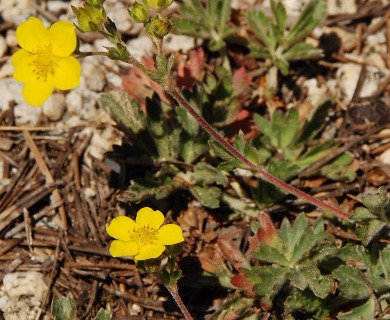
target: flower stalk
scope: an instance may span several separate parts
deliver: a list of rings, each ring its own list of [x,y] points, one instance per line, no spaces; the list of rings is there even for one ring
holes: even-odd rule
[[[186,320],[193,320],[192,316],[191,315],[183,302],[178,291],[177,283],[169,285],[164,283],[165,286],[171,295],[182,312]]]

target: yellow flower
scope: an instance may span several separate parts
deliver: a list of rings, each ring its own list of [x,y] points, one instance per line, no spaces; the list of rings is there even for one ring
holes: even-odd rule
[[[116,239],[111,244],[109,251],[113,257],[134,256],[136,261],[157,258],[163,253],[166,245],[173,245],[184,241],[181,228],[175,224],[162,225],[164,221],[164,215],[159,211],[146,207],[139,210],[135,222],[133,219],[123,216],[115,217],[106,229],[107,233],[112,237]]]
[[[61,90],[67,90],[75,87],[79,85],[81,72],[80,64],[72,54],[76,48],[77,42],[75,27],[72,23],[64,21],[59,21],[53,24],[50,28],[46,28],[38,18],[30,17],[27,21],[19,25],[16,31],[16,37],[21,49],[15,52],[11,61],[14,68],[14,78],[19,81],[25,84],[22,91],[23,96],[26,102],[34,106],[41,106],[50,95],[55,88]]]

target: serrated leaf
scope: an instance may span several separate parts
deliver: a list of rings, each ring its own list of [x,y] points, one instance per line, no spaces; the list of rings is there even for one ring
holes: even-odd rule
[[[180,183],[176,182],[169,177],[165,177],[144,179],[136,179],[132,180],[129,188],[123,193],[122,198],[127,201],[132,202],[139,202],[146,199],[153,198],[159,199],[163,199],[167,197],[175,191],[183,187]]]
[[[303,291],[297,290],[293,290],[291,294],[287,298],[285,303],[285,307],[288,311],[289,314],[293,311],[305,311],[314,314],[315,319],[324,319],[329,316],[330,311],[323,300],[316,297],[311,291],[307,290]]]
[[[274,27],[274,32],[277,39],[279,43],[280,43],[283,37],[285,29],[286,19],[287,21],[287,16],[285,8],[282,2],[281,1],[275,2],[277,1],[273,0],[271,2],[271,9],[276,23]]]
[[[338,142],[334,141],[327,141],[325,142],[320,142],[314,143],[314,145],[309,148],[305,153],[298,158],[295,162],[296,165],[303,169],[314,163],[320,159],[328,154],[332,149],[338,145]]]
[[[269,173],[284,181],[286,181],[297,175],[299,172],[300,168],[292,162],[287,160],[270,160],[267,169]]]
[[[238,161],[232,154],[224,149],[217,141],[213,140],[209,140],[209,145],[211,149],[215,154],[218,157],[222,158],[223,160],[230,161]]]
[[[265,46],[272,51],[275,50],[276,41],[275,36],[273,32],[273,29],[270,18],[261,11],[252,10],[248,13],[247,20],[250,28],[261,42]]]
[[[378,214],[378,215],[382,213],[384,208],[385,208],[389,201],[386,190],[383,186],[378,189],[378,193],[374,194],[370,194],[362,198],[362,201],[365,206],[372,212]]]
[[[134,100],[129,97],[127,93],[122,91],[117,90],[113,90],[108,93],[103,93],[101,96],[101,104],[104,109],[109,113],[114,120],[125,133],[132,137],[133,137],[138,133],[146,128],[146,122],[145,115],[141,111],[140,105]]]
[[[260,115],[255,113],[253,116],[253,119],[258,130],[259,130],[265,135],[270,138],[271,142],[272,145],[276,147],[277,146],[276,141],[277,143],[277,132],[274,131],[272,127],[270,122]]]
[[[375,219],[377,218],[377,216],[369,211],[367,208],[361,207],[359,207],[352,211],[351,216],[351,220],[356,221],[365,221]]]
[[[252,254],[253,257],[260,261],[270,263],[275,263],[281,266],[289,266],[290,262],[285,256],[283,251],[282,253],[278,248],[276,248],[263,244],[259,244],[259,248],[254,252]]]
[[[214,209],[219,207],[220,205],[220,200],[222,195],[222,191],[218,188],[216,187],[212,187],[206,186],[208,187],[198,186],[194,185],[189,188],[190,191],[197,200],[199,200],[202,205],[206,207]]]
[[[219,170],[215,168],[207,163],[203,162],[199,162],[201,163],[196,164],[194,170],[194,183],[199,184],[205,185],[209,185],[215,183],[222,186],[226,186],[228,184],[228,180],[226,176]]]
[[[76,307],[74,299],[70,297],[69,298],[63,297],[58,298],[60,299],[55,299],[52,303],[51,309],[52,317],[55,320],[78,320],[78,318],[76,312]]]
[[[334,282],[331,276],[327,275],[322,275],[318,267],[314,264],[310,264],[305,266],[300,270],[295,273],[301,276],[299,283],[301,285],[306,284],[304,288],[299,288],[302,290],[306,288],[306,286],[319,298],[325,299],[334,288]]]
[[[338,289],[341,291],[342,297],[349,300],[361,300],[369,298],[371,294],[370,290],[365,283],[362,277],[357,269],[349,265],[342,265],[333,271],[333,276],[339,280],[340,282]]]
[[[296,108],[293,108],[289,109],[284,118],[282,127],[280,129],[279,141],[278,143],[279,147],[283,149],[283,150],[287,148],[294,140],[299,131],[300,124],[298,112]]]
[[[110,320],[112,317],[112,313],[103,309],[100,309],[97,314],[95,318],[95,320]]]
[[[370,297],[365,303],[360,306],[353,309],[345,313],[339,314],[337,317],[338,320],[362,320],[375,319],[375,302],[374,298]]]
[[[311,44],[307,43],[297,43],[290,48],[285,52],[283,54],[283,58],[287,61],[294,61],[298,60],[311,59],[320,58],[324,55],[322,49],[318,49],[313,47]]]
[[[312,32],[316,26],[318,26],[325,16],[326,15],[327,7],[325,2],[321,0],[312,0],[308,2],[295,23],[288,33],[285,44],[285,48],[289,48],[293,44],[298,42],[304,38]]]
[[[287,280],[286,274],[288,273],[288,268],[284,267],[276,266],[260,266],[258,267],[254,267],[250,270],[244,270],[245,275],[247,275],[251,283],[253,283],[256,294],[263,297],[267,297],[271,300],[274,295],[280,290],[283,285]]]
[[[362,243],[363,243],[364,246],[367,246],[382,230],[386,225],[384,221],[374,219],[376,220],[370,220],[365,231]]]

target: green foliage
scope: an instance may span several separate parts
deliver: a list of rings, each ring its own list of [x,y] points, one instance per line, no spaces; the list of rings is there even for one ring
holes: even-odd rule
[[[185,0],[183,4],[179,7],[180,13],[180,18],[175,21],[175,32],[181,34],[185,34],[209,40],[208,47],[211,51],[217,51],[226,46],[226,39],[236,33],[237,29],[229,24],[231,9],[231,0],[212,0],[206,1],[205,8],[200,0]]]
[[[53,300],[51,308],[52,318],[55,320],[78,320],[76,312],[76,307],[74,299],[70,297],[69,298],[63,297],[59,297],[61,298]],[[107,311],[101,308],[96,315],[95,320],[110,320],[112,316],[111,312]]]
[[[362,198],[362,201],[365,206],[356,208],[352,213],[352,219],[356,222],[358,222],[358,226],[357,233],[362,240],[364,245],[368,245],[371,241],[381,233],[385,233],[388,237],[389,233],[390,219],[390,201],[385,188],[381,187],[376,194],[371,194]]]
[[[323,274],[319,266],[320,262],[329,256],[334,255],[336,250],[335,246],[324,229],[322,220],[320,218],[312,227],[303,214],[300,214],[296,219],[293,227],[288,220],[284,219],[278,232],[279,240],[275,246],[274,242],[272,245],[260,243],[259,248],[251,254],[262,264],[244,271],[250,282],[253,283],[256,294],[260,296],[263,304],[271,306],[275,297],[281,290],[287,290],[292,287],[301,290],[308,290],[313,293],[315,297],[325,299],[333,288],[333,280],[330,275]]]
[[[284,75],[289,74],[289,65],[290,61],[318,58],[322,56],[322,50],[315,48],[311,44],[303,42],[304,40],[323,19],[326,13],[326,5],[324,1],[320,0],[311,0],[305,7],[290,30],[286,32],[286,27],[287,15],[283,3],[275,0],[271,0],[271,5],[272,17],[268,17],[264,12],[252,10],[248,14],[247,20],[251,30],[257,38],[258,42],[250,41],[248,45],[254,57],[266,60],[269,70],[267,78],[268,82],[269,93],[271,96],[276,92],[277,86],[277,75],[275,68],[279,70]]]

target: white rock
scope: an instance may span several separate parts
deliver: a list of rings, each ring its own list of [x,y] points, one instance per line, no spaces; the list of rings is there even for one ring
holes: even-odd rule
[[[106,83],[105,74],[103,71],[101,66],[96,64],[96,63],[89,60],[86,60],[82,63],[83,77],[85,80],[85,85],[86,85],[88,89],[98,92],[102,91]]]
[[[0,37],[0,58],[4,56],[5,56],[6,52],[7,52],[8,46],[5,39],[1,34]]]
[[[29,296],[33,303],[40,302],[44,296],[48,288],[43,279],[43,275],[35,271],[31,271],[27,272],[18,272],[6,274],[3,279],[3,286],[4,290],[8,297],[12,300],[18,300],[22,296]]]
[[[11,21],[17,25],[27,20],[30,16],[35,14],[35,11],[30,3],[31,0],[2,0],[0,3],[0,11],[2,15],[6,21]]]
[[[15,115],[16,124],[21,125],[28,125],[35,126],[37,122],[42,110],[40,107],[36,107],[29,105],[24,101],[22,102],[17,104],[14,111]]]
[[[192,37],[182,35],[168,34],[164,39],[164,49],[168,52],[181,52],[186,53],[188,52],[195,47],[195,39]]]
[[[22,103],[24,102],[21,91],[22,91],[22,87],[23,85],[12,78],[7,78],[3,79],[0,79],[0,90],[1,94],[0,105],[0,110],[3,111],[8,109],[10,101],[14,101],[17,103]]]
[[[17,46],[18,44],[16,37],[16,31],[12,29],[9,29],[6,34],[6,42],[8,46],[12,48]]]
[[[58,14],[63,11],[67,11],[69,5],[67,2],[55,0],[52,0],[47,2],[47,10],[55,14]]]
[[[341,0],[343,1],[337,0],[327,0],[327,10],[329,15],[348,14],[354,14],[357,12],[357,8],[356,1],[354,0]]]
[[[382,162],[382,163],[386,165],[390,165],[390,149],[388,149],[382,153],[379,157],[379,158]]]
[[[132,40],[128,41],[127,46],[127,47],[130,52],[137,60],[141,60],[143,56],[151,56],[153,52],[154,47],[154,43],[153,42],[149,36],[141,36]]]
[[[120,33],[126,33],[131,29],[132,25],[132,23],[128,14],[127,8],[124,7],[122,3],[118,1],[119,2],[116,2],[113,8],[109,9],[110,15],[115,23],[117,28],[118,29]]]
[[[317,107],[319,106],[326,101],[329,97],[325,86],[323,85],[319,85],[317,79],[313,78],[314,79],[309,79],[304,82],[303,86],[307,88],[308,92],[308,99],[310,102],[312,106]]]
[[[11,59],[8,59],[4,65],[0,68],[0,79],[10,77],[12,77],[14,72],[14,69],[11,63]]]
[[[80,109],[81,109],[83,100],[82,95],[82,93],[80,89],[73,89],[75,90],[71,90],[66,96],[66,103],[68,112],[77,114]]]
[[[354,93],[361,70],[361,66],[357,64],[351,63],[345,63],[337,70],[336,75],[338,86],[339,91],[337,93],[338,97],[346,103],[350,102]],[[380,86],[386,78],[390,73],[388,69],[370,66],[367,68],[365,80],[360,93],[360,98],[372,96],[375,92],[376,93]]]
[[[65,111],[66,107],[66,101],[65,97],[63,93],[53,93],[45,102],[42,107],[42,111],[49,119],[53,121],[57,121],[61,119]]]

